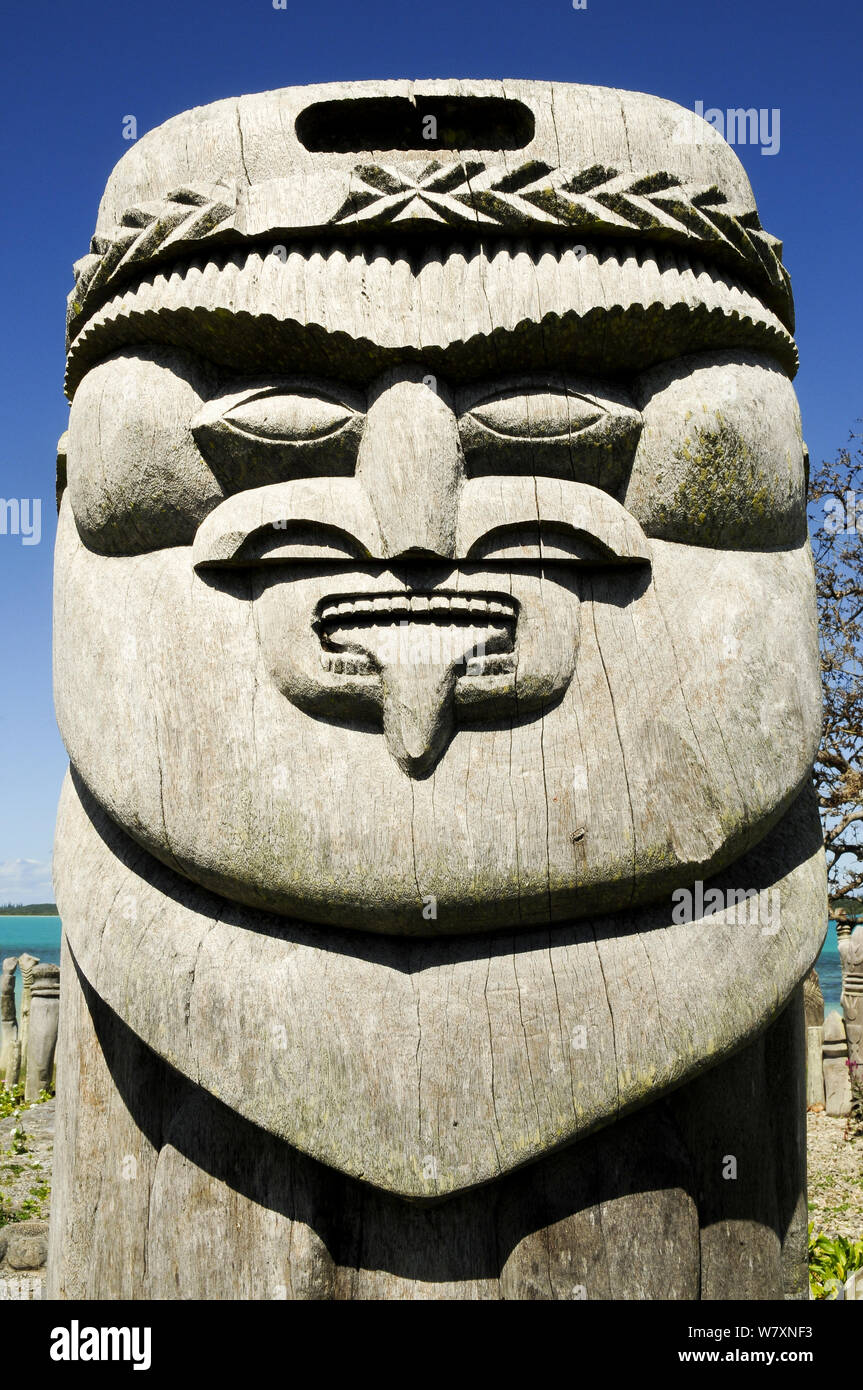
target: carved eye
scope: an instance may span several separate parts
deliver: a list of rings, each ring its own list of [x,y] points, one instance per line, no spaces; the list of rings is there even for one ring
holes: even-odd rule
[[[597,403],[586,398],[562,392],[535,392],[505,395],[475,406],[469,415],[487,429],[503,436],[518,438],[558,438],[570,435],[595,423],[607,411]]]
[[[337,396],[323,387],[289,387],[282,383],[259,383],[241,391],[211,399],[192,423],[192,432],[200,450],[229,492],[252,488],[292,478],[326,475],[352,475],[364,420],[363,403],[357,398],[346,399],[341,390]]]
[[[615,387],[603,385],[602,392],[587,389],[587,384],[525,378],[475,402],[463,402],[460,429],[468,476],[487,474],[537,474],[570,479],[616,492],[631,465],[641,425],[641,415]]]
[[[333,433],[349,422],[354,412],[339,403],[308,394],[271,392],[245,400],[228,410],[221,418],[221,423],[229,429],[254,437],[282,441],[303,441],[323,438]]]

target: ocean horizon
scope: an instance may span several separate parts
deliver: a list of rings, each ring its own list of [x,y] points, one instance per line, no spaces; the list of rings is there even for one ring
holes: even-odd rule
[[[41,961],[60,964],[61,919],[57,917],[16,916],[2,916],[0,920],[0,959],[29,952]],[[831,919],[824,945],[816,963],[826,1011],[835,1010],[842,1013],[840,998],[842,981],[835,921]],[[20,1004],[21,982],[20,972],[16,972],[16,1002]]]

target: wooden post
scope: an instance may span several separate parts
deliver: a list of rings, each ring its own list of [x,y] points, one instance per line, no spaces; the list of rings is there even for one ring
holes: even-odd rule
[[[813,968],[805,979],[803,988],[806,1031],[806,1101],[807,1107],[819,1105],[823,1106],[825,1101],[823,1070],[823,1037],[824,1003],[817,971]]]
[[[21,1079],[26,1081],[26,1074],[31,1005],[32,976],[34,968],[40,963],[38,958],[26,952],[19,957],[18,963],[22,979],[20,1038],[21,1072]]]
[[[20,1048],[15,998],[15,975],[18,962],[17,958],[10,957],[3,960],[0,988],[0,1084],[11,1090],[17,1083],[20,1060]]]
[[[863,1068],[863,925],[858,925],[843,938],[841,951],[843,984],[841,998],[844,1016],[849,1060]]]
[[[798,993],[767,1033],[728,1061],[649,1108],[485,1187],[434,1204],[407,1202],[317,1162],[251,1124],[161,1062],[89,988],[66,947],[63,966],[64,991],[48,1297],[68,1299],[447,1299],[582,1300],[807,1298],[805,1134],[802,1002]]]
[[[35,966],[32,972],[31,1001],[31,1015],[28,1042],[25,1094],[26,1101],[34,1101],[41,1091],[49,1088],[52,1082],[58,1033],[60,982],[60,969],[56,964],[43,963]]]
[[[844,1021],[838,1011],[832,1011],[826,1017],[824,1026],[823,1067],[827,1114],[838,1116],[850,1114],[851,1105],[851,1093],[848,1066],[848,1046]]]
[[[148,133],[112,172],[69,307],[69,399],[56,554],[56,715],[73,764],[60,801],[53,870],[65,938],[50,1280],[52,1296],[99,1298],[806,1298],[804,980],[825,938],[827,898],[823,838],[810,776],[821,724],[820,666],[789,279],[736,153],[689,112],[650,95],[561,83],[445,81],[288,88],[199,107]]]

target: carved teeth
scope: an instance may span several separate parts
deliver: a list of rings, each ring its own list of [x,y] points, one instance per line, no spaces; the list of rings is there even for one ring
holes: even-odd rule
[[[487,620],[491,617],[515,619],[518,605],[514,602],[487,599],[479,596],[439,593],[404,593],[379,595],[347,600],[330,600],[321,604],[315,625],[327,623],[346,618],[368,618],[377,614],[386,615],[387,620],[406,618],[413,614],[456,614],[460,617],[466,615]]]
[[[374,673],[370,662],[361,656],[353,657],[338,656],[327,652],[322,652],[320,660],[322,669],[335,674],[346,675],[370,675]]]

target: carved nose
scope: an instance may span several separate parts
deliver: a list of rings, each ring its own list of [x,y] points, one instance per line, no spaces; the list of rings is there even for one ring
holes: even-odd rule
[[[358,457],[356,473],[377,516],[386,558],[407,554],[419,554],[454,557],[458,496],[465,473],[455,413],[440,392],[413,372],[387,377],[369,410]]]

